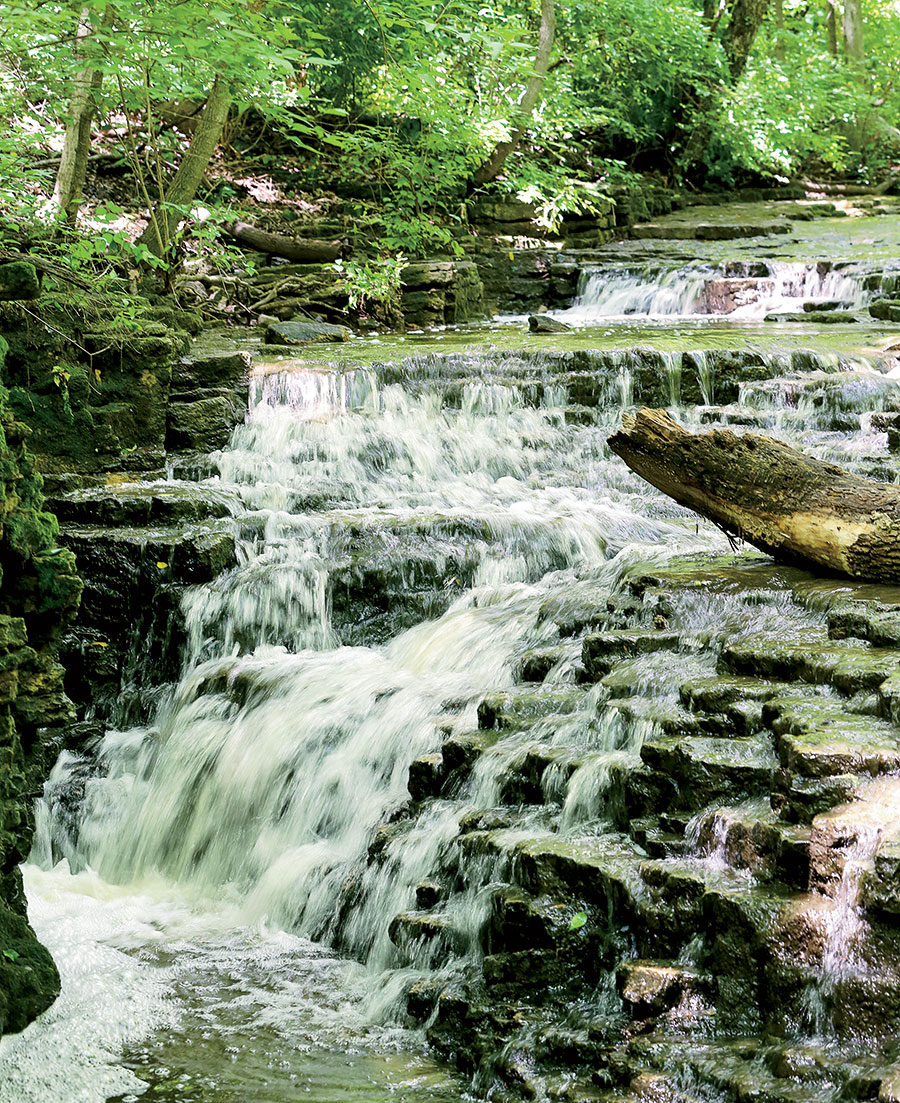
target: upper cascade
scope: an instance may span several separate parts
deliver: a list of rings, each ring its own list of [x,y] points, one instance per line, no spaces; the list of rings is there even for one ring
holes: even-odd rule
[[[822,262],[774,261],[724,268],[698,263],[675,269],[614,266],[585,270],[576,303],[565,315],[569,320],[588,325],[593,319],[633,315],[683,316],[700,314],[727,315],[737,318],[760,318],[773,312],[798,310],[802,303],[839,305],[846,309],[858,309],[872,297],[866,289],[867,273],[840,271]]]

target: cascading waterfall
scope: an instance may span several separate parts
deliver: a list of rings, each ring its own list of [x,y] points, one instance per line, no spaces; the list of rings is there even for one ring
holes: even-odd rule
[[[584,688],[581,643],[561,635],[556,609],[611,608],[626,597],[628,576],[684,552],[725,551],[724,538],[659,497],[608,455],[604,438],[653,370],[673,408],[688,388],[709,407],[728,387],[728,365],[712,350],[687,353],[638,349],[604,352],[591,417],[570,419],[569,396],[554,361],[519,361],[469,357],[452,381],[441,380],[439,358],[380,369],[271,371],[254,376],[249,418],[215,460],[219,473],[205,485],[229,503],[238,556],[234,568],[182,598],[187,639],[182,678],[167,691],[150,727],[107,733],[93,756],[62,755],[41,801],[30,880],[37,926],[64,966],[67,996],[24,1044],[0,1043],[0,1103],[55,1103],[73,1075],[112,1093],[140,1090],[140,1077],[121,1067],[120,1054],[163,1032],[183,1068],[196,1039],[228,1039],[238,1067],[254,1065],[249,1038],[264,1037],[270,1064],[288,1051],[409,1049],[416,1041],[394,1024],[410,987],[465,972],[490,953],[497,889],[515,882],[515,848],[549,836],[574,845],[618,835],[624,777],[642,765],[642,750],[667,743],[683,683],[714,677],[721,641],[757,631],[792,633],[819,617],[766,590],[669,595],[653,631],[678,638],[627,661],[621,681]],[[796,380],[759,380],[740,389],[745,411],[766,414],[793,402],[813,428],[804,443],[824,450],[848,439],[832,428],[832,415],[870,407],[879,375],[846,359],[800,351],[771,354],[787,370],[821,368],[808,392]],[[676,862],[751,891],[755,871],[734,873],[737,820],[767,814],[754,803],[709,807],[689,825]],[[447,741],[481,740],[470,773],[407,817],[411,763],[434,758]],[[543,651],[555,657],[534,698],[554,708],[484,735],[477,708],[488,695],[514,699],[526,655]],[[73,1028],[91,1003],[132,1009],[125,1026],[103,1017],[95,1034]],[[495,848],[466,847],[467,821],[486,815]],[[597,1015],[615,1010],[612,971],[592,997]],[[501,1062],[529,1052],[531,1023],[502,1051]],[[3,1076],[28,1081],[30,1094],[9,1094]],[[457,1103],[463,1090],[456,1084],[428,1098]],[[350,1075],[324,1059],[324,1078]],[[518,805],[513,820],[488,813]],[[765,769],[775,761],[750,748]]]
[[[183,943],[186,909],[203,911],[206,929],[190,937],[203,985],[226,985],[213,945],[234,945],[253,931],[288,931],[290,960],[314,958],[339,990],[348,982],[330,959],[320,961],[301,937],[329,940],[370,965],[370,1006],[382,1008],[396,998],[390,920],[412,904],[416,884],[432,869],[443,845],[458,832],[459,810],[438,808],[388,851],[381,866],[364,864],[375,830],[406,803],[409,762],[438,747],[443,732],[474,727],[477,701],[511,683],[518,655],[557,638],[555,626],[541,614],[548,597],[566,593],[580,576],[610,593],[633,565],[691,549],[720,547],[719,535],[644,515],[644,489],[606,457],[600,428],[568,426],[550,394],[541,408],[526,408],[514,387],[483,383],[466,386],[459,409],[444,409],[437,394],[413,396],[398,385],[381,386],[371,372],[276,372],[255,379],[251,415],[219,458],[216,484],[233,490],[238,565],[209,585],[189,591],[183,600],[188,639],[184,676],[161,707],[151,728],[107,733],[93,765],[69,754],[59,761],[41,805],[31,881],[39,895],[75,889],[95,899],[135,899],[133,930],[108,936],[123,947]],[[408,578],[423,554],[445,559],[447,542],[466,541],[472,563],[441,617],[415,626],[379,647],[342,647],[332,616],[333,572],[348,568],[374,533],[386,551],[384,571]],[[597,705],[588,701],[564,730],[530,733],[531,740],[583,740],[597,755],[564,797],[568,827],[595,813],[606,761],[635,751],[614,725],[605,736],[595,730]],[[100,1048],[82,1037],[87,1065],[114,1065],[117,1049],[159,1022],[157,977],[133,974],[146,1019]],[[478,763],[467,804],[476,808],[494,801],[511,747]],[[453,918],[473,953],[486,903],[476,887]],[[36,1050],[55,1072],[28,1099],[49,1100],[66,1075],[51,1059],[57,1042],[51,1026]],[[0,1052],[0,1071],[23,1070],[26,1052],[14,1044]],[[125,1090],[132,1083],[117,1070],[108,1082]],[[77,815],[72,812],[72,793],[83,793]],[[240,975],[235,949],[224,956]]]
[[[869,295],[864,286],[864,277],[817,264],[773,260],[768,262],[768,275],[761,277],[728,277],[708,264],[696,264],[674,269],[636,269],[617,267],[586,270],[576,302],[565,316],[576,323],[588,324],[597,319],[635,315],[658,316],[688,316],[698,314],[726,314],[735,319],[761,318],[770,312],[793,311],[803,301],[836,302],[849,309],[858,309],[868,301]],[[723,297],[721,289],[730,285],[737,287],[735,297]]]

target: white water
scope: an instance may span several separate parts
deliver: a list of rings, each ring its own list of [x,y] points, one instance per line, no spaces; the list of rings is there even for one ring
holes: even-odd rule
[[[235,514],[239,566],[184,599],[190,640],[184,675],[148,729],[108,733],[99,751],[100,773],[89,771],[78,831],[52,813],[56,796],[88,768],[73,757],[61,760],[42,805],[29,883],[35,927],[63,964],[64,996],[51,1013],[0,1047],[2,1103],[102,1100],[112,1091],[137,1090],[133,1074],[116,1065],[122,1050],[195,1014],[200,1000],[209,1031],[229,1034],[235,985],[285,1044],[295,1045],[298,1019],[326,1046],[335,1035],[322,1025],[340,1018],[357,1043],[372,1016],[383,1018],[403,986],[387,930],[458,827],[460,812],[439,807],[388,848],[383,865],[363,865],[375,829],[406,802],[409,763],[440,745],[442,728],[472,729],[479,699],[509,684],[521,653],[556,638],[542,607],[586,577],[599,592],[611,591],[633,566],[685,550],[723,548],[719,533],[646,516],[646,488],[604,456],[601,430],[567,428],[560,409],[526,409],[513,389],[477,384],[467,388],[459,410],[444,409],[436,395],[416,398],[361,371],[344,378],[328,372],[268,376],[258,384],[251,416],[219,459],[219,485],[234,488],[242,504]],[[409,629],[381,647],[341,647],[332,620],[331,581],[375,535],[388,578],[408,579],[420,554],[437,556],[440,567],[456,543],[468,550],[472,567],[443,616]],[[587,696],[585,706],[557,731],[531,733],[542,745],[582,740],[596,755],[563,797],[569,826],[594,813],[610,762],[636,748],[594,728],[597,703]],[[272,1001],[251,977],[256,953],[281,955],[302,976]],[[513,747],[483,756],[471,782],[470,807],[490,806]],[[336,940],[370,965],[365,1000],[350,1017],[342,1009],[361,994],[357,975],[302,939]],[[452,920],[473,935],[484,917],[485,897],[473,891]],[[199,980],[180,983],[177,963],[194,961]],[[383,1031],[371,1042],[377,1050],[399,1043]]]
[[[804,1004],[810,1027],[817,1036],[833,1036],[832,1007],[834,991],[841,979],[855,974],[864,975],[872,969],[866,955],[869,926],[861,900],[863,876],[871,867],[876,854],[886,840],[895,840],[900,834],[900,781],[895,777],[874,778],[862,786],[855,801],[815,819],[812,826],[810,882],[815,891],[813,899],[829,898],[829,906],[820,907],[822,947],[819,959],[815,964],[815,976],[805,993]]]
[[[850,309],[859,309],[869,298],[862,285],[862,278],[832,270],[823,272],[819,265],[799,262],[770,261],[768,276],[752,279],[725,276],[708,266],[694,265],[672,270],[637,270],[612,268],[589,271],[574,306],[564,313],[566,320],[587,326],[599,319],[635,315],[652,317],[724,314],[736,319],[761,318],[770,313],[797,311],[803,301],[838,301]],[[722,285],[735,287],[725,307],[721,301]]]

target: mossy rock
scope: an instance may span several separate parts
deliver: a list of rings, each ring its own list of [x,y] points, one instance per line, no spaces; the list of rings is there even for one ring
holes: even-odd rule
[[[60,991],[59,974],[50,954],[38,941],[26,919],[0,904],[0,1034],[19,1032],[53,1003]]]
[[[895,323],[900,321],[900,300],[894,299],[880,299],[870,304],[868,308],[869,314],[874,318],[878,320],[891,322]]]
[[[34,265],[25,261],[14,261],[8,263],[0,264],[0,300],[29,300],[38,297],[41,289],[38,275]]]

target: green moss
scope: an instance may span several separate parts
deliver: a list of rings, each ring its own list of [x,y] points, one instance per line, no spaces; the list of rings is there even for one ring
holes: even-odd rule
[[[0,904],[0,1033],[20,1031],[32,1020],[51,1005],[60,990],[59,975],[50,954],[37,940],[26,919]]]

